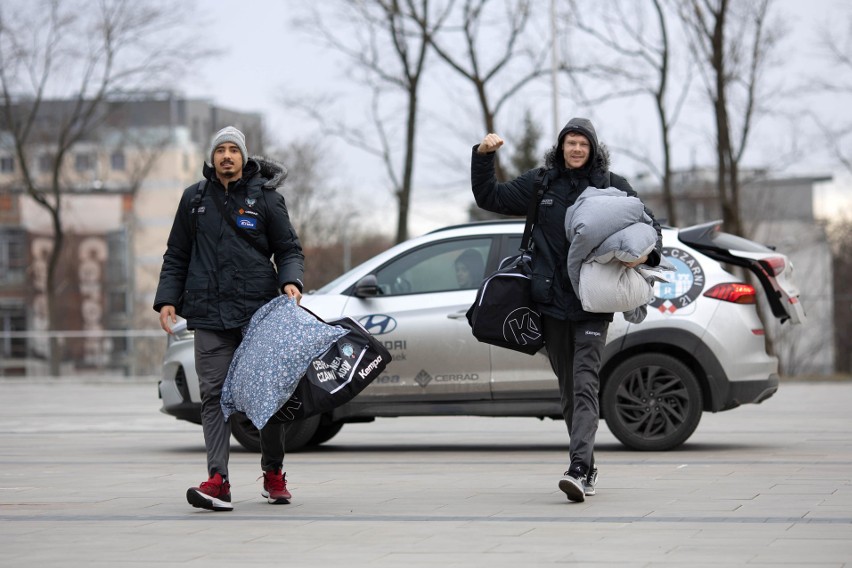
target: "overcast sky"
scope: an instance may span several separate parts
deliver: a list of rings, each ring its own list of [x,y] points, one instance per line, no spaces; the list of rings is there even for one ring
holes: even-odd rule
[[[263,113],[270,133],[279,143],[320,136],[316,126],[285,106],[281,99],[287,94],[338,91],[345,63],[340,55],[311,43],[292,23],[291,2],[276,0],[247,0],[237,5],[223,0],[199,0],[198,8],[210,22],[204,26],[188,24],[191,33],[212,42],[223,52],[201,64],[182,87],[187,95],[211,99],[222,106]],[[424,171],[437,171],[420,161],[418,167],[410,225],[412,236],[452,222],[464,222],[467,205],[472,202],[467,167],[470,147],[479,140],[428,140],[428,132],[417,142],[420,150],[437,143],[453,148],[460,158],[458,164],[444,169],[438,179],[431,179]],[[846,0],[815,0],[805,3],[794,0],[778,0],[780,11],[786,15],[790,30],[779,56],[791,59],[794,73],[807,73],[819,68],[815,42],[817,26],[831,17],[846,18],[849,11]],[[396,205],[382,176],[382,165],[364,153],[333,140],[328,140],[329,164],[335,164],[336,184],[358,194],[369,208],[396,211]],[[640,106],[623,105],[601,117],[592,111],[602,139],[619,142],[617,129],[636,132],[645,127],[641,117],[647,114]],[[752,140],[750,156],[754,162],[771,163],[781,144],[788,146],[787,137],[798,135],[775,124],[775,131],[760,129]],[[821,189],[820,210],[852,212],[852,180],[845,176]],[[808,154],[788,169],[791,174],[839,174],[822,148],[811,147],[801,150]],[[616,157],[614,170],[631,175],[638,174],[638,164]],[[684,159],[703,160],[695,148],[679,148],[682,168]],[[848,102],[838,99],[820,104],[836,104],[840,115],[851,118]],[[570,101],[562,100],[559,108],[564,115],[558,122],[565,122],[572,114]],[[542,109],[542,122],[549,137],[551,106]],[[625,117],[612,121],[611,112],[623,112]],[[360,112],[355,98],[351,111],[356,115]],[[448,105],[460,105],[458,100],[448,99]],[[550,4],[546,0],[539,0],[544,10]]]

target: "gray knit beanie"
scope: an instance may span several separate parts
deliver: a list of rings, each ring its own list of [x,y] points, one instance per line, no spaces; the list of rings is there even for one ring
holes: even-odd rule
[[[244,134],[233,126],[227,126],[219,131],[213,136],[208,154],[211,166],[213,163],[213,154],[216,148],[223,143],[230,142],[236,145],[239,149],[242,155],[243,165],[246,164],[248,157]]]

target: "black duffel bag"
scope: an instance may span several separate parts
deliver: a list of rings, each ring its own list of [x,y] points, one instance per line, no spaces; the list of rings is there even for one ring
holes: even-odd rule
[[[546,169],[540,168],[536,176],[534,187],[529,199],[525,226],[518,255],[504,259],[497,270],[485,279],[480,286],[475,301],[466,314],[474,335],[479,341],[533,355],[544,346],[541,317],[531,296],[531,275],[532,256],[531,237],[533,228],[537,220],[537,206],[547,186]]]
[[[330,325],[344,327],[348,332],[333,343],[329,349],[311,362],[298,384],[293,394],[271,418],[281,422],[300,420],[329,411],[351,400],[374,380],[385,368],[392,359],[389,351],[360,324],[348,316],[325,322]]]
[[[529,268],[531,260],[528,254],[522,254],[505,259],[498,270],[486,278],[480,286],[475,301],[466,314],[474,335],[479,341],[533,355],[543,347],[544,343],[540,315],[531,299]]]

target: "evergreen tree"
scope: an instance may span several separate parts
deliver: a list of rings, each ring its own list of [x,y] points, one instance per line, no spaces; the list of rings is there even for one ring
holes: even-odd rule
[[[542,134],[541,129],[537,123],[533,120],[531,112],[528,108],[524,115],[522,130],[519,136],[516,137],[517,143],[514,144],[514,150],[509,159],[509,166],[507,174],[511,179],[531,169],[538,167],[542,164],[541,157],[538,151],[538,145]]]

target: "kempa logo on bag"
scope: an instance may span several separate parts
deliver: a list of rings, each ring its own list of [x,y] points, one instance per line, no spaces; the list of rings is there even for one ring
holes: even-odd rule
[[[294,395],[285,403],[285,405],[276,412],[276,416],[285,420],[293,420],[295,417],[293,412],[299,410],[302,406],[302,402],[298,397]]]
[[[533,310],[527,307],[520,307],[511,312],[505,319],[503,325],[503,335],[505,340],[521,345],[526,345],[531,342],[536,341],[541,337],[541,333],[534,321],[533,315],[537,315]]]
[[[376,369],[383,360],[382,356],[380,355],[375,359],[371,363],[357,373],[361,379],[366,379],[369,375],[372,372]]]

